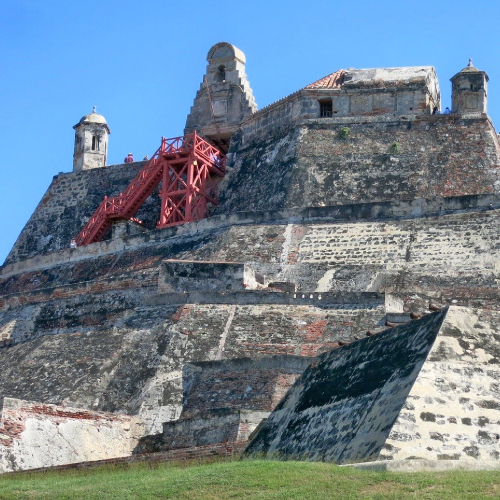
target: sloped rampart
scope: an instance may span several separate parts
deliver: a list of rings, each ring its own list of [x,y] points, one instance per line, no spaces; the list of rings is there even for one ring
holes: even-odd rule
[[[265,423],[246,449],[245,456],[261,456],[270,458],[304,460],[316,460],[344,463],[373,460],[377,458],[402,408],[438,333],[447,312],[443,311],[399,327],[385,331],[377,335],[324,354],[305,371]]]

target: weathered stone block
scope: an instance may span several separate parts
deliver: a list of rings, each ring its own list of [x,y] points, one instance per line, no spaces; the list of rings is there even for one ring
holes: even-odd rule
[[[1,409],[0,424],[0,473],[21,470],[55,466],[64,464],[129,456],[143,433],[142,427],[138,419],[128,416],[92,411],[85,409],[31,402],[4,397]]]

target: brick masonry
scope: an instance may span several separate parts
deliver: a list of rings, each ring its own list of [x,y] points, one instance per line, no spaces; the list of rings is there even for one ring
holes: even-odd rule
[[[226,442],[203,446],[172,450],[165,452],[135,454],[124,457],[100,460],[94,460],[54,466],[36,468],[27,470],[28,473],[41,472],[53,470],[89,469],[102,466],[127,466],[133,463],[145,463],[152,464],[160,462],[210,461],[215,458],[222,458],[229,459],[238,458],[244,450],[249,441],[243,440],[235,442]],[[23,470],[11,471],[11,474],[23,474]]]
[[[179,420],[164,423],[162,433],[154,436],[146,436],[136,447],[135,452],[152,452],[191,447],[230,441],[240,441],[248,438],[264,418],[268,416],[290,387],[314,358],[310,358],[303,356],[275,355],[276,356],[253,359],[249,358],[240,358],[194,363],[186,363],[183,368],[183,406]]]

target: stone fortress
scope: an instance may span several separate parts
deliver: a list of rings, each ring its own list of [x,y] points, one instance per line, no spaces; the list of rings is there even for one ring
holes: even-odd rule
[[[500,234],[500,144],[487,110],[487,73],[469,65],[452,77],[452,113],[442,115],[439,84],[433,67],[339,70],[258,111],[245,72],[245,54],[226,42],[209,49],[207,70],[186,121],[185,134],[196,131],[227,155],[225,176],[217,182],[218,204],[212,204],[210,218],[155,230],[160,204],[157,192],[150,196],[136,214],[143,224],[117,220],[103,241],[71,249],[71,243],[105,196],[121,194],[146,162],[106,166],[109,126],[95,110],[76,124],[73,172],[56,175],[0,270],[0,472],[109,459],[160,456],[165,459],[237,453],[283,459],[325,460],[340,463],[417,459],[500,464]]]

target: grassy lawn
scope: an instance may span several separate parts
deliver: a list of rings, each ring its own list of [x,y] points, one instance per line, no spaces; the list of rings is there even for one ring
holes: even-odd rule
[[[93,469],[0,476],[0,499],[121,499],[185,499],[189,500],[236,499],[281,499],[285,500],[330,499],[416,499],[423,500],[500,499],[500,472],[490,472],[394,473],[361,471],[323,463],[278,462],[262,461],[227,461],[188,466],[177,466],[169,464],[139,464],[126,467],[106,467]]]

